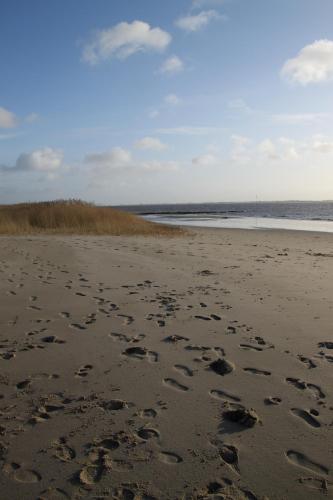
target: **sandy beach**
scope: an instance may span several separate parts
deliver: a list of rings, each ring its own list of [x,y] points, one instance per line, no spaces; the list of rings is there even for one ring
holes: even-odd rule
[[[1,468],[0,493],[1,500],[72,499],[237,499],[295,500],[333,498],[333,399],[332,395],[333,379],[333,234],[280,231],[254,231],[221,229],[190,229],[185,237],[0,237],[0,354]]]

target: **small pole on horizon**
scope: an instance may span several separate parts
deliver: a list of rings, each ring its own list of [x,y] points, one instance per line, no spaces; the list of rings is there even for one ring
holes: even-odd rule
[[[256,193],[256,206],[255,204],[256,210],[256,222],[255,226],[257,229],[258,225],[258,221],[257,220],[258,214],[257,209],[258,211],[258,196]]]

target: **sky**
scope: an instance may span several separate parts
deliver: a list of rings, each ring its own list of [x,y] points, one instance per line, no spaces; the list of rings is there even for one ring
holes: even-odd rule
[[[100,204],[174,203],[266,200],[333,200],[333,1],[329,0],[85,0],[1,0],[0,24],[0,203],[8,203],[65,198],[80,198]]]

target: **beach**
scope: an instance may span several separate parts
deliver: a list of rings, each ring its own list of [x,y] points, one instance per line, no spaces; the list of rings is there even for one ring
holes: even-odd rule
[[[97,499],[104,498],[145,500],[162,499],[293,500],[333,498],[333,459],[332,440],[333,418],[333,332],[333,234],[297,231],[190,228],[184,235],[172,237],[132,236],[36,236],[0,238],[0,329],[1,499]]]

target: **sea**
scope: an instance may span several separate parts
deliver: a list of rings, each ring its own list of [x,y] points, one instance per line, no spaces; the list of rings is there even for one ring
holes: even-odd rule
[[[182,204],[163,204],[122,206],[118,208],[134,213],[150,221],[185,226],[191,226],[217,228],[266,229],[299,230],[321,232],[333,232],[333,201],[315,201],[261,202],[231,202]]]

